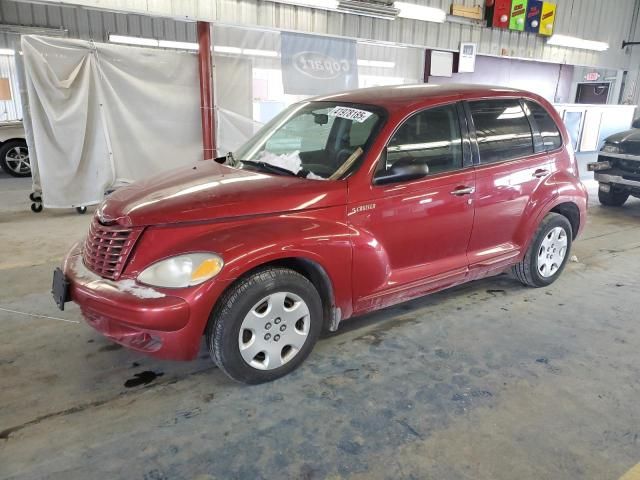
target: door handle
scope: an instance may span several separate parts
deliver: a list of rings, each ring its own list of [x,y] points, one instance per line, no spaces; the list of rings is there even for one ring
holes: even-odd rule
[[[452,195],[460,196],[473,194],[475,192],[475,188],[473,187],[459,187],[449,193],[453,194]]]
[[[533,174],[534,177],[537,178],[542,178],[548,175],[549,173],[550,172],[546,169],[537,169]]]

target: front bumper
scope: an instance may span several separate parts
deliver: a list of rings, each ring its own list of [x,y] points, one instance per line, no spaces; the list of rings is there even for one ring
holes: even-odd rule
[[[604,152],[600,152],[598,161],[589,165],[589,169],[594,170],[594,179],[600,183],[626,187],[625,189],[636,191],[640,191],[640,156],[628,154],[620,154]],[[602,162],[607,162],[608,168],[602,169]]]
[[[600,173],[598,172],[594,173],[594,179],[599,182],[603,183],[628,186],[640,190],[640,180],[636,180],[625,178],[621,175],[610,173],[606,170],[605,173]]]
[[[198,354],[201,338],[213,304],[208,302],[199,295],[189,295],[194,292],[182,290],[187,295],[176,295],[170,290],[160,290],[140,285],[129,279],[113,281],[102,278],[87,269],[82,260],[80,244],[76,244],[71,250],[63,262],[63,271],[69,284],[69,299],[80,306],[82,314],[89,325],[111,340],[124,346],[159,358],[178,360],[191,360]]]

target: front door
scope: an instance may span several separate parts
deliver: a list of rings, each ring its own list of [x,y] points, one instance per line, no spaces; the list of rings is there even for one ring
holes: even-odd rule
[[[393,304],[464,280],[468,265],[466,252],[473,222],[474,172],[466,161],[457,106],[453,104],[420,111],[407,119],[394,133],[377,168],[369,198],[352,203],[348,206],[348,217],[354,245],[353,272],[354,312],[362,312]],[[428,166],[428,173],[420,179],[389,179],[401,165]]]

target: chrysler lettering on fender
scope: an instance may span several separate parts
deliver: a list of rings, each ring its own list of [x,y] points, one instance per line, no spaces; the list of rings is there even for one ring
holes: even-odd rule
[[[348,61],[344,59],[339,60],[324,54],[316,52],[301,52],[294,55],[293,64],[298,71],[313,78],[328,79],[338,78],[341,74],[350,72],[350,65]]]

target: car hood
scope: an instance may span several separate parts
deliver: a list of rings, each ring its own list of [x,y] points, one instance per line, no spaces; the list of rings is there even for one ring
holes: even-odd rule
[[[97,215],[102,223],[117,223],[124,226],[137,226],[209,221],[245,216],[262,215],[322,208],[346,204],[347,187],[346,182],[334,181],[309,180],[291,176],[265,174],[253,171],[230,168],[211,161],[203,161],[191,166],[169,171],[118,189],[108,197],[98,209]]]
[[[631,142],[640,143],[640,129],[632,129],[617,133],[606,138],[606,143],[615,143],[615,144]]]

